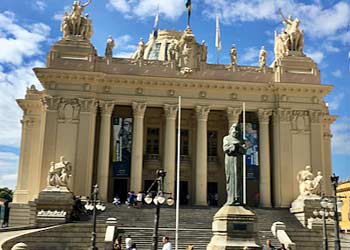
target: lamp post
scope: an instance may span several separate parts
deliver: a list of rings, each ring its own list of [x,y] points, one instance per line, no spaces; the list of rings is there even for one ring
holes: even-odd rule
[[[147,195],[144,199],[147,204],[152,204],[152,200],[156,206],[156,210],[154,220],[154,228],[152,238],[152,250],[157,250],[158,246],[158,232],[160,213],[160,206],[165,203],[165,200],[170,207],[174,204],[174,200],[171,196],[166,199],[165,195],[167,194],[170,195],[170,193],[163,192],[164,188],[164,179],[166,175],[165,171],[161,169],[160,169],[156,171],[157,177],[147,191]],[[158,187],[155,198],[152,197],[152,193],[151,190],[152,188],[156,183]]]
[[[338,204],[337,189],[339,178],[339,176],[337,176],[333,173],[332,177],[331,175],[331,180],[333,188],[333,195],[335,210],[335,225],[334,232],[335,236],[334,249],[337,250],[341,250],[341,247],[339,233],[340,232],[339,225],[339,220],[338,207],[342,205],[340,204]]]
[[[98,184],[94,185],[94,189],[92,195],[92,200],[88,200],[84,207],[85,207],[85,209],[89,211],[93,211],[93,228],[91,242],[92,244],[90,249],[93,250],[98,250],[98,248],[96,246],[96,220],[97,210],[102,211],[104,211],[106,208],[103,204],[102,205],[98,199]]]

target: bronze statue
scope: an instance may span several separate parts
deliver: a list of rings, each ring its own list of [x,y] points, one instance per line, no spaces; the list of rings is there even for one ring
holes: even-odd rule
[[[240,205],[238,185],[238,170],[239,162],[241,161],[241,157],[246,154],[246,146],[244,142],[239,138],[238,124],[234,123],[231,127],[229,131],[229,135],[225,136],[223,139],[223,149],[225,153],[225,165],[226,181],[227,197],[227,201],[224,205]]]

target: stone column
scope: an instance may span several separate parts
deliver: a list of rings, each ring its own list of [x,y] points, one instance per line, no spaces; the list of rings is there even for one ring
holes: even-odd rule
[[[274,158],[274,175],[273,184],[274,203],[275,207],[289,207],[294,198],[290,188],[295,180],[291,166],[292,166],[292,162],[291,155],[292,157],[291,132],[291,110],[282,108],[278,108],[274,111],[273,118],[273,135],[274,141],[273,140]]]
[[[99,145],[98,161],[97,178],[97,183],[99,186],[99,198],[104,201],[108,201],[108,187],[109,181],[110,159],[111,123],[111,117],[114,107],[114,101],[100,101],[99,104],[101,112],[101,119]]]
[[[228,125],[228,131],[232,125],[232,124],[240,122],[239,121],[239,117],[242,112],[242,107],[228,107],[227,109]]]
[[[164,150],[163,163],[163,167],[167,174],[165,178],[165,188],[166,192],[170,192],[174,197],[175,193],[174,190],[175,186],[176,172],[175,162],[176,156],[175,157],[176,149],[176,117],[178,106],[176,105],[172,105],[164,104],[164,110],[166,121],[165,127]]]
[[[15,203],[28,203],[28,193],[29,195],[28,186],[28,178],[30,169],[29,167],[31,151],[30,142],[31,132],[34,121],[33,119],[24,116],[21,121],[22,125],[21,141],[20,152],[21,152],[19,162],[18,175],[16,188],[13,201]]]
[[[133,114],[133,135],[132,150],[131,169],[130,190],[135,192],[139,192],[142,188],[142,181],[143,159],[143,141],[144,133],[143,135],[144,129],[144,116],[146,108],[146,104],[142,103],[132,102]]]
[[[260,191],[260,207],[271,207],[271,176],[270,153],[269,129],[269,119],[272,114],[272,110],[258,109],[259,125],[259,146],[260,150],[259,155],[260,165],[259,170],[260,168],[260,181],[259,179],[260,185],[259,187]]]
[[[332,174],[332,168],[331,147],[331,141],[332,135],[330,129],[331,124],[336,120],[337,116],[325,115],[323,119],[323,129],[324,135],[323,133],[324,147],[324,169],[322,173],[324,177],[323,179],[324,181],[324,187],[320,187],[325,191],[326,195],[332,195],[332,188],[331,184],[330,177]]]
[[[78,195],[90,196],[93,183],[92,184],[93,164],[94,152],[96,119],[97,103],[96,99],[78,99],[81,105],[80,120],[78,131],[78,143],[76,161],[75,171],[75,176],[73,176],[75,184],[75,194]]]
[[[309,110],[311,125],[311,162],[312,172],[316,175],[318,171],[324,172],[325,171],[324,167],[323,154],[324,156],[323,131],[323,127],[322,123],[323,119],[323,112],[318,110]]]
[[[197,124],[196,149],[196,167],[195,174],[196,181],[195,188],[196,186],[195,193],[195,205],[207,205],[207,124],[208,116],[210,109],[208,106],[197,106],[195,110],[196,110]]]

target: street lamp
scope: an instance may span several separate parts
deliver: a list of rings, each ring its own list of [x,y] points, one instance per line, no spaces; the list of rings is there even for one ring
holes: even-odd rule
[[[326,218],[329,217],[333,217],[335,213],[334,212],[334,205],[331,200],[327,198],[323,193],[322,195],[320,204],[321,206],[321,210],[314,210],[313,213],[317,218],[319,214],[322,218],[323,222],[323,250],[328,250],[328,242],[327,231]]]
[[[98,200],[98,184],[94,185],[94,188],[92,196],[92,200],[88,200],[84,207],[85,207],[85,209],[89,211],[93,211],[93,228],[91,241],[92,243],[91,250],[98,250],[98,248],[96,246],[96,220],[97,210],[102,212],[105,211],[106,207]]]
[[[156,171],[157,177],[147,191],[147,194],[144,200],[147,204],[151,204],[153,200],[153,202],[156,206],[156,211],[154,219],[154,228],[152,238],[152,250],[157,250],[158,244],[158,232],[160,213],[160,206],[164,204],[166,202],[171,207],[174,203],[174,199],[170,196],[167,199],[165,195],[172,195],[170,194],[172,193],[167,193],[163,191],[164,187],[164,179],[166,175],[165,171],[161,169],[160,169]],[[151,190],[152,188],[156,183],[158,187],[158,191],[156,192],[156,196],[153,198]]]
[[[332,177],[331,175],[331,180],[333,188],[333,201],[335,208],[335,226],[334,230],[335,236],[335,242],[334,249],[337,250],[341,250],[341,246],[339,234],[340,231],[339,226],[339,213],[338,209],[341,209],[342,205],[342,201],[340,200],[338,200],[337,193],[337,189],[339,178],[339,176],[337,176],[333,173]]]

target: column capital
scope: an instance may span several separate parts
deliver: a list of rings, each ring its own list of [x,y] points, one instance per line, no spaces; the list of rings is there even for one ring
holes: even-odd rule
[[[176,119],[176,117],[178,109],[178,105],[174,104],[164,104],[164,111],[166,119]]]
[[[197,120],[203,120],[207,121],[209,112],[210,112],[210,107],[208,106],[201,106],[199,105],[195,108]]]
[[[320,110],[310,110],[309,113],[310,119],[312,124],[313,123],[321,123],[321,122],[323,119],[324,113]]]
[[[272,110],[270,109],[259,109],[258,112],[258,118],[260,123],[268,123],[269,121],[269,119],[272,114]]]
[[[36,120],[35,118],[29,117],[22,117],[24,118],[20,121],[24,129],[28,129],[32,128]]]
[[[81,107],[81,112],[87,113],[91,113],[95,114],[97,110],[98,104],[99,104],[96,99],[92,98],[93,99],[87,99],[79,98],[79,100]]]
[[[139,117],[143,118],[144,116],[144,115],[147,105],[146,103],[132,102],[133,114],[134,117]]]
[[[100,100],[99,102],[99,106],[101,110],[101,114],[104,115],[111,116],[112,112],[113,112],[114,106],[115,105],[114,101],[108,101]]]
[[[242,107],[227,107],[227,112],[228,120],[231,121],[232,121],[232,123],[238,123],[240,114],[242,113]],[[231,126],[233,124],[230,124],[230,125]]]
[[[57,111],[59,102],[61,98],[58,97],[46,96],[42,98],[41,99],[42,104],[43,108],[43,111]]]
[[[292,117],[291,114],[292,116],[292,111],[289,109],[281,108],[277,108],[279,109],[274,110],[274,112],[273,112],[275,117],[278,118],[279,118],[280,122],[290,122]]]

